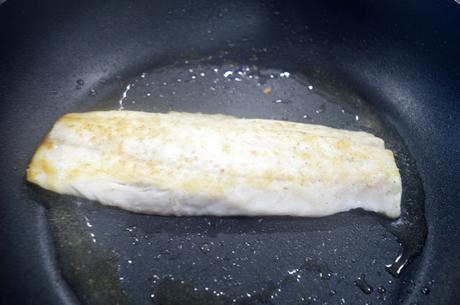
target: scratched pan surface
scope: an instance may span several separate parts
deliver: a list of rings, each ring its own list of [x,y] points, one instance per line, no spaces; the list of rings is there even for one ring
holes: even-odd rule
[[[459,112],[458,95],[460,91],[460,6],[454,2],[432,3],[417,1],[411,3],[360,1],[345,5],[335,1],[286,2],[266,1],[255,2],[115,1],[110,2],[8,1],[0,6],[0,83],[2,160],[1,191],[1,304],[457,304],[460,275],[460,229],[456,221],[459,215]],[[396,224],[375,214],[355,211],[318,219],[277,217],[183,218],[140,215],[102,206],[80,199],[53,194],[24,183],[24,171],[35,148],[60,114],[75,111],[120,109],[222,113],[245,117],[260,117],[320,124],[375,133],[385,139],[388,146],[396,152],[404,183],[404,222]],[[400,240],[409,252],[424,248],[396,279],[384,268],[401,254]]]

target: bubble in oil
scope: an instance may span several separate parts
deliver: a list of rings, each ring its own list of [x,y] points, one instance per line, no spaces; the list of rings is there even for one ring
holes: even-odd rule
[[[209,254],[207,253],[211,252],[211,246],[207,243],[205,243],[201,245],[200,248],[201,252],[205,254]]]
[[[321,104],[318,109],[315,110],[316,115],[317,114],[321,114],[321,113],[325,112],[326,108],[326,105],[325,104]]]
[[[364,275],[360,275],[355,282],[355,285],[365,294],[371,294],[373,291],[373,287],[368,284],[366,280]]]
[[[427,295],[430,293],[430,289],[427,287],[425,286],[421,288],[421,290],[422,294]]]
[[[291,103],[291,101],[284,99],[278,99],[274,100],[274,103],[277,104],[286,104]]]

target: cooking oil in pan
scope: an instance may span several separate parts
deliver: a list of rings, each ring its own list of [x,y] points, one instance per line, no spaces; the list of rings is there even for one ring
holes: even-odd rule
[[[203,61],[184,61],[167,67],[146,71],[126,82],[121,83],[115,97],[100,100],[93,93],[94,104],[78,111],[101,110],[136,110],[158,112],[177,111],[230,114],[238,117],[278,119],[326,125],[332,127],[368,131],[384,139],[387,147],[394,151],[403,182],[402,217],[394,222],[376,214],[354,211],[317,219],[277,217],[253,218],[186,217],[182,218],[134,214],[83,200],[52,194],[37,196],[48,205],[48,219],[64,276],[83,304],[287,304],[309,304],[315,302],[334,304],[346,304],[365,301],[380,305],[392,298],[396,300],[399,289],[397,282],[392,280],[392,274],[397,277],[413,256],[421,251],[426,233],[425,221],[423,215],[423,190],[414,162],[395,129],[360,98],[338,89],[335,84],[313,74],[280,69],[269,69],[253,65],[223,64],[212,59]],[[103,88],[93,88],[94,92],[104,92]],[[398,239],[401,243],[402,253],[398,256],[399,246]],[[350,287],[356,288],[350,298]]]

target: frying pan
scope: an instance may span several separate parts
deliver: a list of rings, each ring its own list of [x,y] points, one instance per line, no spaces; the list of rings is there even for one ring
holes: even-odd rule
[[[1,180],[0,303],[11,304],[459,304],[460,261],[459,181],[460,7],[455,1],[249,1],[7,1],[0,5]],[[139,215],[81,200],[46,192],[26,183],[23,174],[36,147],[57,118],[65,113],[101,109],[118,109],[120,103],[129,109],[152,111],[182,111],[232,114],[243,117],[260,117],[302,121],[373,132],[383,137],[395,153],[404,180],[403,219],[396,223],[371,213],[353,211],[319,219],[275,217],[257,218],[220,218],[206,217],[182,218]],[[418,253],[396,278],[385,267],[397,258],[402,247],[406,256]],[[122,99],[129,83],[136,87]],[[248,79],[238,82],[238,72]],[[231,78],[222,75],[231,70]]]

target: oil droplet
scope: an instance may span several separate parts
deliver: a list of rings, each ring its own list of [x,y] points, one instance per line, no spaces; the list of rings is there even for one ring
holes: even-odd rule
[[[430,289],[427,287],[425,286],[421,288],[421,290],[422,294],[427,295],[430,293]]]
[[[291,102],[289,100],[281,99],[277,99],[273,102],[276,104],[287,104]]]
[[[230,76],[233,75],[233,71],[227,71],[222,75],[226,78]]]
[[[86,226],[90,228],[94,226],[90,223],[90,222],[87,216],[84,216],[85,222],[86,222]]]
[[[387,291],[386,290],[383,286],[379,286],[377,289],[377,292],[381,294],[383,294]]]
[[[317,300],[319,299],[315,296],[309,296],[307,299],[308,302],[306,303],[309,304],[315,302],[319,301]]]
[[[290,77],[290,73],[288,72],[282,72],[281,74],[280,72],[280,77],[284,77],[289,78]]]
[[[366,294],[370,294],[373,292],[373,288],[365,281],[365,279],[364,275],[360,275],[355,282],[355,284],[362,292]]]
[[[289,275],[290,275],[294,274],[298,272],[298,269],[292,269],[294,270],[289,270],[287,271]]]
[[[321,104],[317,110],[315,110],[315,113],[318,114],[323,113],[325,111],[326,107],[326,106],[325,104]]]
[[[325,280],[329,280],[332,276],[331,272],[327,271],[325,272],[321,271],[320,274],[320,278],[324,279]]]
[[[125,230],[131,233],[135,231],[136,230],[136,226],[131,226],[126,228],[125,229]]]
[[[309,257],[306,257],[304,262],[301,267],[302,269],[310,271],[318,272],[321,279],[328,280],[332,277],[332,273],[328,266],[325,262],[318,262]]]
[[[90,91],[90,95],[93,96],[97,95],[97,91],[95,89],[91,89]]]
[[[123,103],[127,96],[128,91],[131,89],[132,84],[128,84],[124,91],[123,90],[122,96],[119,101],[119,109],[117,110],[123,110],[124,108]]]
[[[200,248],[201,252],[205,254],[209,253],[211,250],[210,245],[206,243],[200,246]]]

